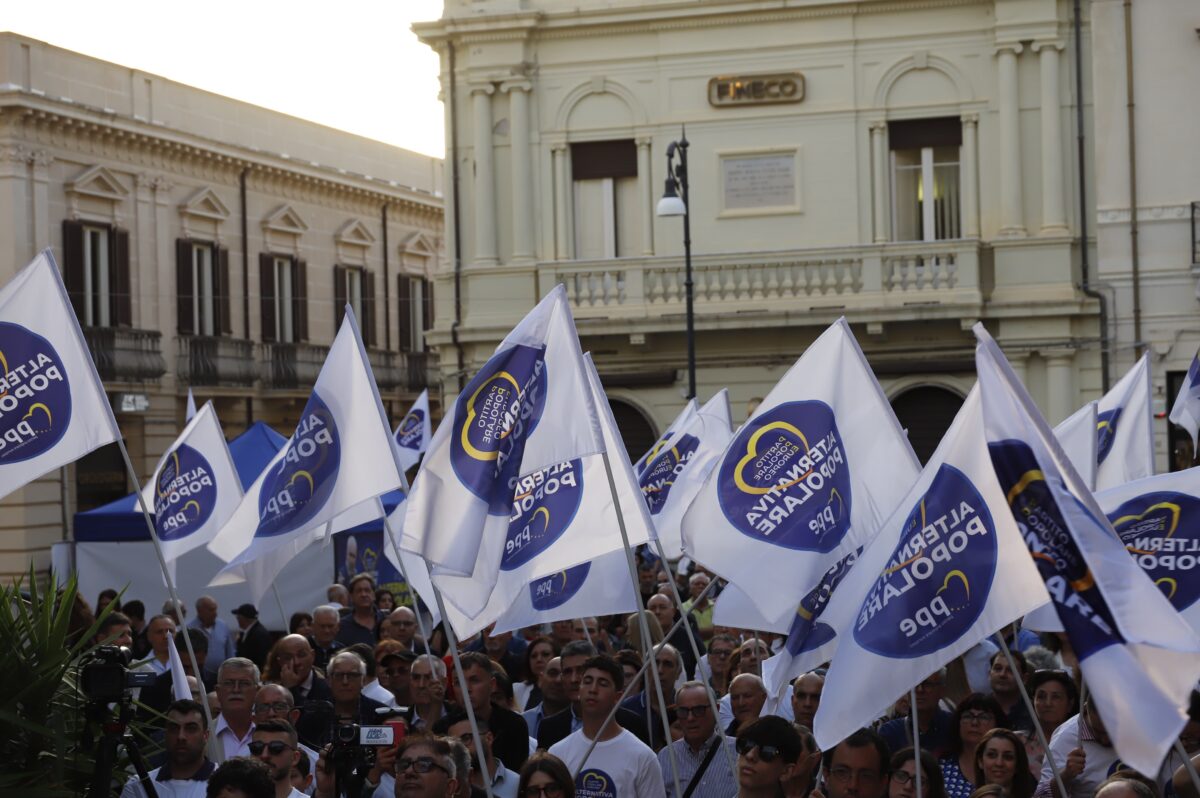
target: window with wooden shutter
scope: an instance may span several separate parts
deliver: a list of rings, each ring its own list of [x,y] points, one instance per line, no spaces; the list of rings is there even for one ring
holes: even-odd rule
[[[305,261],[297,259],[293,261],[293,316],[294,322],[293,341],[308,341],[307,288],[307,269]]]
[[[424,280],[422,284],[422,332],[428,332],[434,326],[434,282],[431,280]],[[426,342],[423,347],[428,350],[428,343]]]
[[[111,306],[111,324],[115,326],[132,327],[132,292],[129,250],[129,231],[118,229],[111,229],[109,239],[111,248],[110,253],[110,264],[112,279],[110,298]]]
[[[262,342],[275,342],[279,340],[277,329],[276,296],[276,268],[274,256],[267,253],[261,253],[259,259],[260,283],[260,304],[262,324]]]
[[[375,302],[375,273],[364,270],[362,274],[362,309],[360,322],[362,329],[365,345],[373,347],[376,343],[375,329],[376,325],[375,318],[376,309]]]
[[[177,331],[182,335],[194,335],[196,328],[194,278],[194,266],[193,245],[190,240],[181,238],[176,240],[176,283],[177,305]]]
[[[230,278],[229,252],[227,247],[214,247],[217,259],[215,296],[219,321],[219,333],[223,335],[232,335],[231,306],[232,284]]]
[[[335,334],[340,327],[344,318],[344,309],[347,302],[347,268],[336,265],[333,268],[334,292],[334,323]]]
[[[72,220],[64,220],[62,224],[63,247],[62,274],[64,283],[74,310],[81,324],[84,324],[86,299],[84,291],[83,236],[84,238],[83,224]]]
[[[414,309],[413,302],[412,279],[406,275],[401,274],[397,276],[398,317],[398,342],[399,350],[403,352],[413,352]]]

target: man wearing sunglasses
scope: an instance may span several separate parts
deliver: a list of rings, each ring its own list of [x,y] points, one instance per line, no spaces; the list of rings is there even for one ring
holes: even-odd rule
[[[291,770],[303,756],[298,747],[298,740],[295,728],[285,720],[272,720],[256,725],[249,746],[250,755],[259,759],[268,766],[271,779],[275,787],[276,798],[305,798],[305,794],[292,787],[290,776]]]
[[[724,745],[733,754],[733,741],[718,730],[717,721],[710,706],[709,687],[700,681],[691,681],[683,684],[676,693],[675,713],[684,738],[671,743],[670,750],[664,749],[657,754],[669,798],[680,798],[676,792],[670,758],[673,752],[678,767],[680,788],[688,798],[726,798],[737,791],[736,775],[730,771],[730,757],[719,749]]]
[[[743,730],[737,741],[736,747],[738,754],[738,798],[773,798],[780,794],[781,784],[790,778],[796,763],[803,751],[803,741],[790,722],[778,716],[768,715],[752,723]]]
[[[261,685],[255,696],[252,711],[252,717],[256,726],[272,721],[285,721],[294,728],[302,712],[294,706],[292,693],[281,685],[273,683]],[[308,761],[308,772],[314,774],[319,755],[316,750],[299,741],[296,745]]]

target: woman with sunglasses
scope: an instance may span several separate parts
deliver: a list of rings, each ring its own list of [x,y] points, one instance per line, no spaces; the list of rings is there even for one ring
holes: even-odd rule
[[[913,747],[906,747],[894,754],[890,762],[891,777],[889,783],[888,798],[916,798],[916,773],[917,763]],[[929,751],[922,750],[920,758],[921,766],[921,798],[947,798],[942,772],[937,760]]]
[[[1002,786],[1010,798],[1031,798],[1038,782],[1030,771],[1023,742],[1020,736],[1008,729],[996,728],[986,733],[976,747],[974,774],[975,784],[980,787],[991,784]]]
[[[546,752],[537,752],[528,758],[521,770],[517,792],[518,798],[574,798],[575,792],[574,782],[568,769],[561,759]]]
[[[946,792],[949,798],[968,798],[975,789],[974,778],[975,748],[986,733],[995,727],[1007,727],[1008,719],[995,698],[978,693],[973,693],[965,698],[957,707],[952,717],[949,732],[949,742],[947,754],[940,760],[940,764]]]
[[[737,740],[736,749],[738,753],[738,798],[783,798],[785,794],[783,784],[791,778],[797,762],[803,751],[803,740],[792,724],[778,716],[768,715],[748,725],[741,733]]]

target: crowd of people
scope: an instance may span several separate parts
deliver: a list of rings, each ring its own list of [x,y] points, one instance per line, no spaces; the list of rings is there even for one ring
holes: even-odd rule
[[[698,568],[677,577],[651,557],[638,561],[644,611],[633,615],[565,620],[501,634],[484,633],[458,643],[461,681],[456,672],[447,634],[362,573],[329,587],[326,604],[292,614],[287,632],[264,629],[253,605],[238,606],[227,624],[211,596],[196,598],[191,619],[169,602],[147,621],[144,605],[105,591],[98,605],[111,605],[95,642],[130,647],[138,668],[156,675],[136,696],[137,710],[163,743],[149,776],[158,795],[236,798],[480,796],[489,791],[497,798],[723,798],[764,796],[802,798],[1198,798],[1179,755],[1169,756],[1158,773],[1142,774],[1123,767],[1063,636],[1006,629],[1004,650],[987,640],[920,683],[874,723],[821,752],[811,732],[826,680],[824,668],[798,675],[780,695],[770,695],[762,677],[762,663],[782,646],[780,635],[715,626],[707,588],[714,577]],[[363,747],[340,731],[350,726],[390,726],[396,734],[392,744]],[[1181,748],[1200,764],[1200,700],[1194,700]],[[175,700],[169,640],[182,655],[191,699]],[[124,786],[122,798],[143,798],[147,793],[135,775]],[[200,669],[185,654],[189,640]]]

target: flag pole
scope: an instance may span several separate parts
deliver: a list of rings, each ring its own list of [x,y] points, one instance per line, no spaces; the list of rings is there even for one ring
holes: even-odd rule
[[[1039,741],[1046,753],[1046,760],[1049,764],[1060,795],[1065,796],[1069,795],[1059,769],[1051,753],[1049,743],[1037,718],[1036,711],[1023,679],[1019,677],[1021,671],[1002,633],[998,631],[995,635],[996,641],[1005,655],[1012,673],[1020,689],[1022,699],[1029,714]],[[1082,701],[1079,709],[1082,713]],[[1199,792],[1200,785],[1196,785]]]
[[[396,555],[396,563],[398,571],[408,585],[411,594],[415,597],[413,611],[423,641],[426,654],[432,658],[429,640],[429,635],[424,624],[417,601],[420,598],[408,577],[401,558],[401,552],[398,545],[386,511],[380,498],[376,496],[376,501],[382,515],[385,533]]]
[[[601,454],[624,548],[632,586],[635,596],[640,595],[640,589],[622,509],[618,496],[609,455],[606,448]],[[670,724],[667,715],[667,705],[664,698],[662,685],[657,666],[650,669],[654,684],[658,701],[665,742],[669,755],[675,786],[675,795],[682,795],[678,766],[674,750],[671,746]],[[647,645],[647,650],[653,657],[655,652],[650,650],[649,645],[650,639],[648,625],[644,616],[640,610],[637,615],[643,638]]]
[[[281,621],[283,628],[287,629],[289,626],[289,619],[287,615],[276,585],[273,579],[271,586],[272,591],[281,615]]]
[[[665,553],[665,549],[660,539],[655,535],[654,541],[663,566],[667,573],[673,596],[684,620],[683,627],[694,655],[698,668],[701,657],[698,644],[691,628],[691,624],[686,621],[686,614],[683,609],[683,603],[678,588],[675,577]],[[719,708],[712,690],[709,686],[705,685],[710,707],[716,719],[720,717]],[[736,762],[732,753],[727,746],[722,745],[729,763],[731,773],[737,774]],[[759,666],[761,678],[761,661]]]
[[[582,626],[584,633],[585,638],[589,645],[591,645],[596,648],[595,644],[592,639],[589,631],[588,630],[587,619],[586,617],[582,619]],[[600,650],[596,649],[597,653]]]
[[[1192,760],[1183,747],[1178,738],[1174,741],[1174,750],[1183,758],[1184,766],[1188,772],[1193,785],[1199,795],[1200,793],[1200,777]]]
[[[912,718],[914,754],[915,793],[918,797],[922,795],[923,771],[921,756],[919,724],[919,719],[917,705],[916,689],[914,685],[910,690],[910,711]]]

